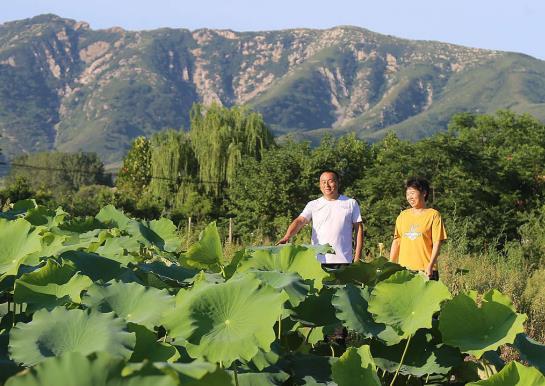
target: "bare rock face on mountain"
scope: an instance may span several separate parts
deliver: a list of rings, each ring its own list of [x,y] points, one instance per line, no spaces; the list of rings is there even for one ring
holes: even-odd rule
[[[0,24],[0,148],[9,156],[24,152],[56,149],[64,151],[96,151],[109,163],[121,158],[135,136],[148,135],[165,128],[188,128],[190,109],[193,103],[219,103],[226,106],[245,105],[262,113],[266,121],[277,135],[292,133],[301,138],[316,140],[326,133],[341,134],[355,131],[359,137],[374,140],[391,130],[406,138],[419,138],[446,128],[446,123],[453,113],[463,111],[492,112],[500,108],[509,108],[545,119],[545,62],[524,55],[469,48],[442,43],[404,40],[353,27],[339,27],[327,30],[298,29],[255,33],[204,29],[198,30],[168,29],[134,32],[121,29],[91,30],[87,24],[50,15],[43,15],[30,19]]]

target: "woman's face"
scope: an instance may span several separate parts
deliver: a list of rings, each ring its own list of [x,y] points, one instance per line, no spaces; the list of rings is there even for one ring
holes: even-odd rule
[[[425,204],[424,193],[414,188],[410,187],[406,189],[406,198],[408,202],[411,207],[416,209],[420,209],[425,207]]]

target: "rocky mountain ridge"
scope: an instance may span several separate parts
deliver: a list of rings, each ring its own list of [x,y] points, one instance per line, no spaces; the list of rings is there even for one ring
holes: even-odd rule
[[[120,28],[93,31],[88,24],[51,15],[43,15],[30,19],[4,23],[0,27],[0,146],[9,157],[24,152],[56,149],[64,151],[97,151],[106,162],[115,162],[121,158],[136,135],[148,135],[166,128],[187,128],[192,103],[220,103],[225,106],[244,105],[261,112],[277,136],[291,133],[300,138],[315,140],[327,132],[336,135],[354,131],[362,138],[375,140],[391,129],[397,131],[402,138],[418,138],[445,128],[452,113],[462,111],[492,112],[499,108],[508,108],[545,118],[545,62],[520,54],[469,48],[445,43],[407,40],[378,34],[362,28],[343,26],[325,30],[299,29],[257,32],[203,29],[194,31],[167,28],[149,31],[127,31]]]

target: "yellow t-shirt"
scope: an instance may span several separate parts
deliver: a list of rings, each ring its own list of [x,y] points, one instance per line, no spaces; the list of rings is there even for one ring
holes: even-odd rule
[[[426,208],[420,213],[416,214],[409,208],[401,212],[396,221],[394,239],[400,239],[399,264],[413,270],[425,270],[430,262],[433,243],[447,238],[444,226],[440,215],[437,210],[430,208]],[[435,271],[438,268],[434,267]]]

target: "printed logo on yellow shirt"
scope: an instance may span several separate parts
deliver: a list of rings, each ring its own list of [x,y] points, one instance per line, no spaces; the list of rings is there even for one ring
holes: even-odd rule
[[[417,232],[418,226],[419,225],[414,224],[410,226],[410,228],[409,232],[405,232],[404,235],[411,240],[413,240],[413,241],[422,235],[422,233],[421,232]]]

